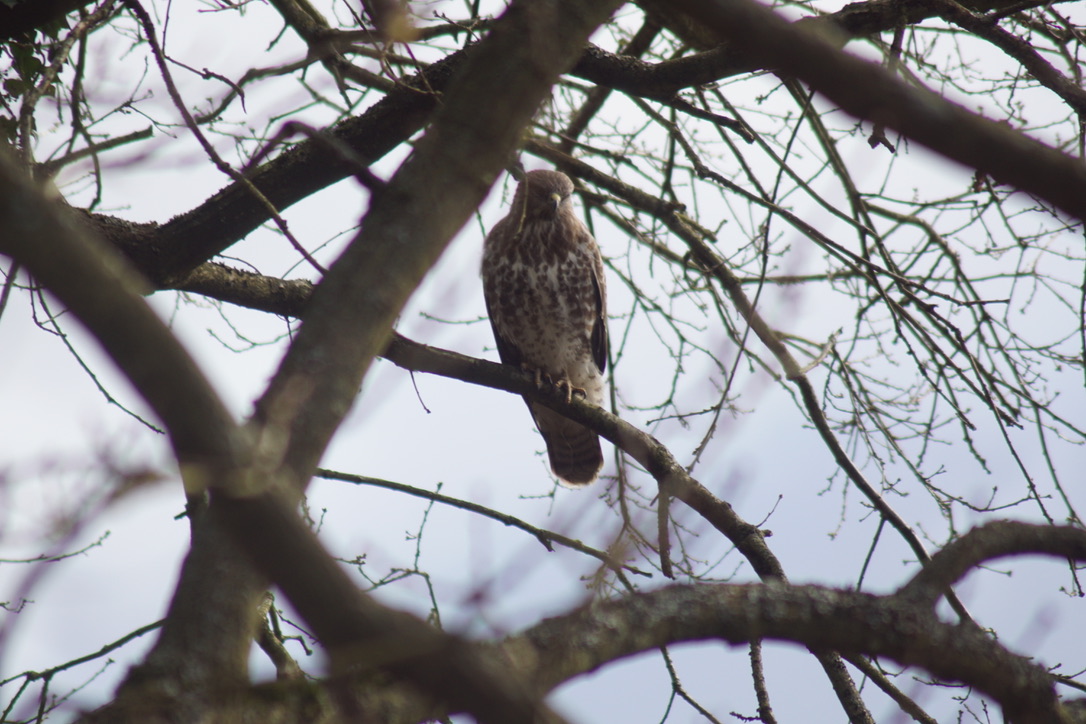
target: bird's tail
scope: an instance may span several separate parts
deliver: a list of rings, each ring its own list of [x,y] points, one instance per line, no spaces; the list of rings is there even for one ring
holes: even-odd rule
[[[595,481],[603,465],[603,456],[598,435],[582,425],[573,421],[550,409],[539,405],[530,405],[538,428],[545,441],[552,470],[562,485],[572,488],[580,488]]]

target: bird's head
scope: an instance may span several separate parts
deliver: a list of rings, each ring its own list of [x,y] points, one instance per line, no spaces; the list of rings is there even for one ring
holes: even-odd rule
[[[525,221],[552,219],[557,216],[565,205],[569,205],[574,186],[569,177],[560,172],[548,170],[536,170],[527,173],[519,184],[514,201],[514,207],[523,209]]]

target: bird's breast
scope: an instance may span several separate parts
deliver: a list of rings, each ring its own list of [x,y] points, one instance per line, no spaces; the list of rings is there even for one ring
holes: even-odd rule
[[[598,404],[602,401],[602,377],[594,362],[591,347],[591,335],[596,316],[595,292],[593,287],[591,257],[568,249],[565,254],[542,260],[531,253],[515,253],[491,262],[483,280],[494,326],[501,335],[516,347],[526,365],[544,372],[556,379],[568,379],[576,386],[585,389],[590,399]]]

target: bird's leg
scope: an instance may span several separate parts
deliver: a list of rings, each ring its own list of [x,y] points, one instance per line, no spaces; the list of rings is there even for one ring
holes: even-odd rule
[[[551,383],[551,379],[549,375],[544,372],[541,368],[535,367],[525,362],[521,364],[521,368],[525,371],[533,375],[535,385],[537,389],[542,389],[544,380],[549,384]]]
[[[542,390],[544,383],[552,386],[560,391],[565,390],[567,404],[571,402],[574,395],[576,395],[582,399],[587,399],[587,393],[585,389],[574,386],[568,376],[564,376],[554,381],[551,375],[540,368],[531,365],[527,363],[522,363],[521,366],[523,370],[532,374],[536,388]]]
[[[563,377],[553,384],[559,390],[566,389],[566,401],[568,405],[571,402],[574,395],[576,395],[582,399],[587,399],[587,393],[585,389],[574,386],[568,377]]]

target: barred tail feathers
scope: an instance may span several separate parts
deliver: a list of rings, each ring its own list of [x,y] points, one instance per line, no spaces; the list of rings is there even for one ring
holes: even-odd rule
[[[582,425],[571,420],[548,408],[534,404],[530,406],[538,428],[545,441],[552,470],[559,479],[561,484],[570,488],[578,488],[586,486],[595,481],[603,465],[603,455],[598,435]]]

